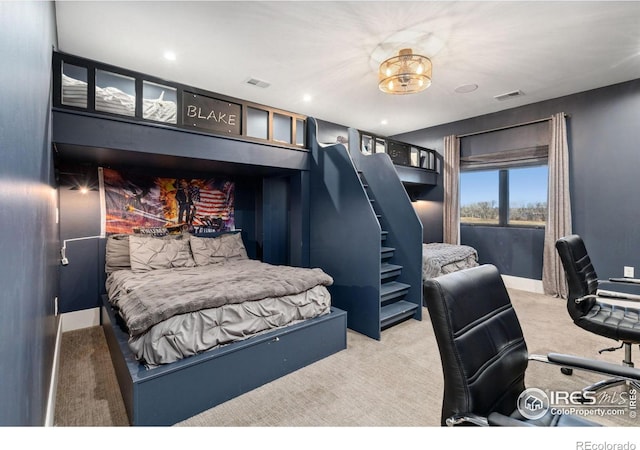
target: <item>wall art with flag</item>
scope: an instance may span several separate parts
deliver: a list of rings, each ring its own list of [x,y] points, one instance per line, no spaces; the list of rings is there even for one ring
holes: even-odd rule
[[[159,235],[188,231],[194,233],[207,233],[234,230],[234,182],[217,178],[198,179],[188,178],[166,178],[147,176],[106,168],[99,168],[101,195],[105,220],[105,230],[107,234],[135,233]]]

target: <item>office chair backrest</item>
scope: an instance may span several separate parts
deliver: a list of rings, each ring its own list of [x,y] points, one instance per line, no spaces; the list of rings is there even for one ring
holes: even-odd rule
[[[430,279],[425,281],[425,298],[441,356],[444,379],[444,396],[441,421],[444,426],[446,418],[458,414],[470,412],[485,417],[493,411],[508,415],[516,408],[518,395],[524,390],[524,375],[528,362],[527,349],[520,325],[501,277],[496,267],[491,265],[483,265]]]
[[[575,234],[559,238],[555,244],[566,275],[568,287],[568,297],[567,308],[571,317],[575,320],[581,317],[592,308],[596,298],[586,299],[577,304],[574,300],[591,294],[595,294],[598,288],[598,278],[583,241],[580,236]]]

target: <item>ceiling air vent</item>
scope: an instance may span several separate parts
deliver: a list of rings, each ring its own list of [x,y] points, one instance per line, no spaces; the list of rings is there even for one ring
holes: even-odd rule
[[[520,90],[516,90],[510,92],[494,96],[494,100],[495,99],[499,101],[503,101],[512,98],[518,97],[524,95],[524,93]]]
[[[270,83],[263,80],[258,79],[254,78],[250,78],[245,82],[248,84],[263,88],[270,86]]]

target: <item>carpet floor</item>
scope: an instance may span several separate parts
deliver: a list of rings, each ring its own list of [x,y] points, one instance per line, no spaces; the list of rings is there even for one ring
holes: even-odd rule
[[[380,342],[348,330],[347,349],[178,423],[176,427],[439,427],[443,385],[440,358],[426,307],[422,321],[409,320],[384,331]],[[129,426],[127,417],[103,332],[99,326],[63,333],[54,425],[58,427],[84,427]],[[620,364],[622,351],[599,354],[597,350],[617,344],[580,329],[571,322],[562,299],[510,289],[511,298],[522,326],[529,352],[539,354],[551,352],[568,353]],[[600,379],[598,375],[575,371],[572,376],[562,375],[558,367],[532,361],[527,372],[526,387],[559,390],[576,390]],[[638,420],[626,412],[623,416],[591,417],[606,426],[638,426]],[[625,398],[625,387],[611,391],[610,402]]]

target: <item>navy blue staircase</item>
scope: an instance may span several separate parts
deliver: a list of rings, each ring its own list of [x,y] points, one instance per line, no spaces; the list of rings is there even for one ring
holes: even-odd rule
[[[389,234],[381,224],[388,222],[384,217],[384,212],[378,210],[375,199],[371,193],[363,171],[359,170],[358,173],[364,189],[374,210],[376,213],[376,217],[381,226],[381,240],[382,244],[381,248],[380,285],[380,328],[384,329],[414,316],[421,305],[404,300],[411,287],[409,284],[397,281],[402,273],[403,266],[398,264],[394,264],[394,254],[396,249],[394,247],[384,246]]]
[[[361,157],[341,144],[321,145],[316,141],[316,123],[311,117],[308,121],[307,135],[312,153],[310,168],[310,237],[309,254],[311,267],[320,267],[333,277],[334,283],[329,288],[334,306],[347,312],[347,327],[375,339],[381,339],[382,330],[410,318],[422,320],[422,284],[421,280],[422,250],[422,226],[388,155],[382,154]],[[349,129],[349,142],[360,142],[357,130]]]

